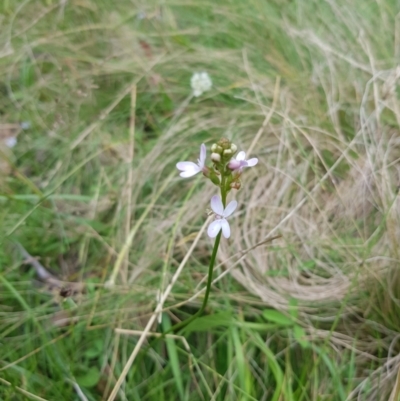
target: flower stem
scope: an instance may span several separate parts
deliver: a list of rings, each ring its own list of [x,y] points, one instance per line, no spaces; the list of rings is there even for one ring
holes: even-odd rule
[[[181,330],[197,318],[201,316],[205,309],[207,304],[211,288],[213,274],[213,270],[216,258],[217,253],[219,246],[222,232],[220,231],[215,240],[215,241],[210,261],[208,272],[208,276],[205,295],[201,306],[199,310],[193,315],[189,318],[171,327],[165,334],[172,332],[176,332],[177,330]]]
[[[226,202],[227,192],[225,188],[225,176],[222,176],[221,183],[221,188],[220,186],[221,192],[221,196],[222,202],[224,209],[226,206]]]
[[[205,309],[206,308],[210,293],[213,275],[213,271],[217,253],[219,246],[222,233],[222,229],[216,237],[210,261],[208,272],[208,276],[205,295],[201,306],[199,310],[193,315],[187,319],[169,328],[168,331],[163,333],[165,337],[165,335],[171,332],[176,332],[179,330],[181,330],[197,318],[201,316]],[[226,181],[225,174],[221,174],[221,180],[220,187],[222,203],[224,208],[226,207],[226,203],[227,191],[225,187]]]
[[[213,249],[209,266],[208,274],[208,278],[207,282],[206,291],[204,298],[203,303],[199,311],[198,310],[199,314],[203,313],[208,301],[209,295],[211,288],[213,274],[213,270],[216,258],[217,252],[219,247],[222,231],[220,231],[216,238]]]

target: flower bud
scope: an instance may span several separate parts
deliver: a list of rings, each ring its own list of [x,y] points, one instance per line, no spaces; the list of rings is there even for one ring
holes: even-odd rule
[[[216,152],[218,148],[218,146],[215,142],[211,147],[211,151],[214,152]]]
[[[216,153],[212,153],[211,156],[211,160],[216,163],[219,163],[221,161],[221,157],[220,154]]]
[[[218,142],[218,144],[221,148],[221,150],[230,149],[231,145],[230,141],[226,138],[221,138]]]
[[[225,156],[229,156],[232,155],[232,151],[231,149],[227,149],[223,151],[223,155]]]
[[[211,174],[209,176],[210,180],[217,186],[220,186],[220,181],[218,177],[215,173],[211,172]]]
[[[206,166],[204,166],[201,171],[202,171],[203,175],[208,178],[209,178],[210,174],[210,171],[208,167]]]
[[[232,152],[232,153],[236,153],[237,149],[237,146],[236,145],[232,143],[231,146],[231,148],[230,148]]]

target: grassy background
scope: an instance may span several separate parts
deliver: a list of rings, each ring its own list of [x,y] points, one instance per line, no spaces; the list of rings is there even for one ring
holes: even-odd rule
[[[182,339],[171,339],[141,349],[115,399],[126,400],[399,400],[399,352],[399,203],[400,107],[398,86],[400,45],[399,6],[395,0],[333,0],[161,1],[49,0],[3,1],[0,5],[0,112],[1,119],[0,214],[2,238],[0,252],[0,400],[107,400],[139,339],[137,333],[118,330],[143,330],[156,307],[158,293],[164,291],[185,255],[189,257],[165,305],[163,329],[198,310],[212,244],[206,235],[198,235],[206,219],[205,210],[215,189],[206,180],[180,180],[174,165],[177,161],[195,157],[202,141],[209,145],[224,135],[259,158],[260,164],[247,172],[242,188],[235,196],[241,208],[232,221],[233,238],[223,242],[207,315],[197,321]],[[16,246],[17,240],[59,280],[85,283],[85,291],[74,288],[65,301],[56,285],[42,282]],[[199,98],[190,97],[190,77],[195,71],[208,71],[214,88]],[[11,150],[4,145],[5,124],[29,122],[30,128],[19,132],[17,146]],[[283,235],[272,244],[241,253],[271,235]],[[114,286],[106,289],[117,260],[121,260]]]

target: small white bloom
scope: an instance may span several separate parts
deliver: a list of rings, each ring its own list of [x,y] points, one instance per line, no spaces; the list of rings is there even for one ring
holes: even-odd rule
[[[206,72],[201,72],[199,73],[194,73],[192,77],[191,78],[191,86],[193,90],[193,94],[196,98],[203,94],[202,93],[207,91],[211,89],[212,86],[212,82],[210,77],[208,73]]]
[[[15,137],[9,137],[5,139],[5,145],[9,148],[13,148],[17,143],[17,138]]]
[[[27,122],[22,122],[20,123],[20,127],[24,130],[30,129],[31,127],[31,123],[26,121]]]
[[[236,159],[232,159],[228,164],[228,168],[231,170],[236,170],[240,173],[241,173],[244,167],[251,167],[255,166],[258,162],[257,158],[248,159],[248,160],[245,159],[246,155],[244,151],[242,151],[237,154]]]
[[[206,148],[205,144],[202,144],[200,149],[200,153],[197,165],[193,162],[187,161],[178,162],[176,165],[177,169],[181,171],[180,176],[184,178],[190,177],[195,175],[204,169],[205,165],[206,155]]]
[[[215,238],[222,228],[222,232],[225,238],[230,238],[230,226],[226,218],[230,216],[235,210],[237,206],[237,201],[232,201],[228,204],[226,208],[224,209],[221,199],[217,194],[211,198],[211,207],[215,214],[216,219],[210,224],[207,231],[210,238]]]

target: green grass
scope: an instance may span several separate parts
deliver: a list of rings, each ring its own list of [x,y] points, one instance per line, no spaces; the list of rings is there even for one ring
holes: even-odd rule
[[[163,2],[71,0],[67,1],[43,0],[20,2],[7,0],[0,3],[0,223],[0,400],[107,400],[121,375],[126,376],[117,394],[116,400],[221,400],[310,401],[383,400],[398,401],[399,341],[399,236],[398,169],[400,106],[396,67],[399,61],[398,3],[393,0],[347,2],[310,0],[281,1],[239,0]],[[206,219],[206,209],[215,190],[207,180],[180,179],[174,164],[179,160],[194,159],[202,142],[209,146],[224,135],[260,159],[258,166],[245,172],[241,190],[234,194],[240,209],[231,223],[232,238],[222,244],[207,313],[187,327],[181,338],[172,337],[143,346],[130,367],[128,361],[157,304],[157,294],[164,291],[186,255],[188,259],[164,306],[162,326],[155,323],[150,330],[159,332],[196,312],[202,303],[204,281],[213,244],[204,232],[193,250],[189,249]],[[14,244],[19,242],[60,280],[85,283],[85,292],[60,296],[60,289],[41,282]],[[208,71],[214,87],[199,98],[190,98],[190,77],[195,71]],[[4,124],[29,122],[30,127],[18,133],[18,144],[11,150],[4,145]],[[283,235],[271,244],[241,253],[271,235]],[[105,285],[115,271],[115,287]]]

